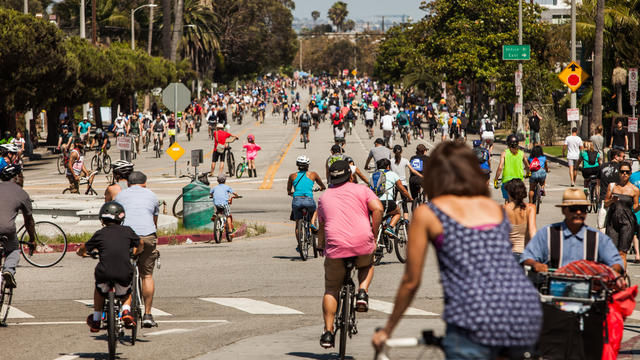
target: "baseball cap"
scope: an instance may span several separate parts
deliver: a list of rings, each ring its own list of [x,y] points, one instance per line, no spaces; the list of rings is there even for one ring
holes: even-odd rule
[[[333,185],[339,185],[349,180],[351,173],[349,163],[343,160],[338,160],[333,163],[329,168],[330,182]]]

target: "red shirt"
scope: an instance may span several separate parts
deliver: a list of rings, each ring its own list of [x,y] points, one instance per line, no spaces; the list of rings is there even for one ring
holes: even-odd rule
[[[218,144],[224,145],[226,141],[231,135],[231,134],[225,131],[221,130],[218,130],[214,132],[214,152],[217,148]]]

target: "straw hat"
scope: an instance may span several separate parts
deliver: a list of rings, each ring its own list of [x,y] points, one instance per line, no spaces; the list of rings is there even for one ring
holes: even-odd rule
[[[564,191],[561,204],[555,205],[558,207],[563,207],[577,205],[590,205],[590,203],[587,199],[585,194],[583,190],[573,187],[575,188],[569,188]]]

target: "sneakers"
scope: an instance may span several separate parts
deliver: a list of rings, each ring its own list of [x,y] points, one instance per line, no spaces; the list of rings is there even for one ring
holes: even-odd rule
[[[390,227],[386,227],[384,231],[385,234],[391,237],[395,238],[396,236],[396,234],[394,230]]]
[[[121,315],[121,319],[123,320],[125,328],[130,329],[136,326],[136,324],[135,320],[133,316],[129,310],[124,310]]]
[[[101,324],[100,320],[96,321],[93,320],[93,314],[90,314],[87,318],[86,322],[87,324],[90,328],[90,332],[95,333],[100,331],[100,328]]]
[[[321,335],[320,339],[320,343],[321,347],[325,348],[330,348],[334,347],[335,340],[334,335],[331,331],[326,331]]]
[[[359,312],[367,312],[368,310],[368,296],[367,292],[363,289],[359,289],[359,290],[356,296],[356,311]]]
[[[17,285],[16,282],[14,275],[10,272],[6,270],[2,272],[2,277],[7,288],[16,288]]]
[[[153,320],[153,318],[151,314],[144,314],[143,316],[142,323],[142,327],[146,328],[157,327],[157,323]]]

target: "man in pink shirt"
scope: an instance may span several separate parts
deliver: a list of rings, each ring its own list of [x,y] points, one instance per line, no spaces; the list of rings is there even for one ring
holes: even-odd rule
[[[320,345],[325,348],[333,347],[335,340],[334,319],[337,308],[337,298],[346,273],[343,259],[355,257],[355,265],[358,270],[359,288],[356,298],[356,310],[365,313],[368,309],[368,298],[367,291],[373,277],[373,254],[375,247],[375,242],[382,218],[383,206],[379,199],[368,187],[349,182],[351,173],[349,164],[342,159],[333,163],[329,169],[330,188],[318,199],[318,216],[319,222],[318,247],[324,250],[326,258],[324,263],[325,275],[325,291],[323,299],[323,314],[325,326],[320,341]],[[371,223],[369,216],[371,212]]]

